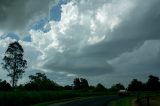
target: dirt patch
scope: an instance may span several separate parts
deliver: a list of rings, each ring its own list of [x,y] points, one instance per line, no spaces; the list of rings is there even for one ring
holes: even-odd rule
[[[150,106],[160,106],[160,97],[150,97],[149,100]],[[132,104],[134,104],[131,106],[149,106],[147,104],[147,100],[148,99],[145,98],[141,99],[139,103],[136,103],[136,99],[135,101],[134,99]]]
[[[150,102],[151,106],[160,106],[160,97],[152,97],[151,99],[150,97]]]
[[[139,106],[136,101],[136,99],[133,99],[132,102],[132,106]]]

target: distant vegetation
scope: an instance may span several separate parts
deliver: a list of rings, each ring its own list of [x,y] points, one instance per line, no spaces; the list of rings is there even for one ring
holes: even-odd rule
[[[20,86],[26,90],[30,90],[32,91],[35,90],[33,91],[48,90],[60,90],[62,87],[58,85],[58,84],[53,81],[52,81],[49,79],[48,79],[46,75],[41,73],[36,73],[36,75],[31,75],[29,76],[30,80],[30,82],[26,83],[23,87],[23,85]]]
[[[8,74],[8,75],[11,79],[11,84],[4,80],[0,80],[0,106],[7,106],[12,104],[12,106],[20,106],[33,104],[41,102],[59,99],[71,98],[75,97],[86,96],[97,95],[108,94],[112,94],[117,93],[117,91],[124,89],[131,91],[159,91],[160,89],[160,82],[158,77],[151,75],[149,77],[147,82],[143,83],[137,79],[133,79],[126,89],[124,86],[121,83],[115,84],[110,88],[106,88],[103,84],[99,83],[95,86],[89,84],[86,78],[77,78],[73,79],[73,83],[70,85],[62,86],[51,80],[44,74],[46,73],[37,73],[34,75],[30,75],[29,77],[30,81],[25,83],[26,84],[17,85],[17,81],[21,78],[27,67],[27,61],[23,59],[23,49],[21,45],[17,42],[12,42],[9,46],[5,53],[5,55],[3,59],[2,67],[7,70]]]
[[[131,91],[156,91],[160,90],[160,85],[159,78],[155,76],[151,75],[150,74],[148,81],[145,83],[141,83],[143,82],[136,80],[138,79],[133,79],[131,83],[130,85],[129,83],[128,90]]]

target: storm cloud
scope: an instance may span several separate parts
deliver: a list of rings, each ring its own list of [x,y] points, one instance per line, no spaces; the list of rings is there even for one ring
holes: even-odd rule
[[[70,3],[68,7],[64,5],[64,9],[62,12],[62,18],[59,24],[55,26],[54,22],[50,25],[55,28],[59,25],[63,25],[63,27],[59,28],[59,31],[55,32],[54,29],[50,29],[53,31],[52,36],[57,35],[56,37],[59,50],[61,47],[62,52],[54,53],[57,49],[49,49],[50,53],[46,55],[46,61],[44,61],[42,66],[43,68],[55,71],[64,71],[66,72],[84,76],[90,76],[108,74],[112,75],[111,73],[121,72],[120,70],[124,69],[124,73],[132,74],[134,77],[134,73],[138,73],[140,70],[149,74],[146,69],[147,69],[147,64],[149,64],[149,61],[145,61],[139,60],[136,65],[128,62],[121,64],[118,61],[117,64],[126,66],[122,68],[120,65],[118,68],[110,61],[112,61],[122,56],[125,58],[127,53],[137,52],[141,49],[138,48],[143,48],[146,42],[153,42],[159,39],[160,29],[160,12],[159,14],[160,9],[158,5],[160,4],[159,0],[149,1],[151,0],[143,1],[128,1],[122,0],[118,2],[114,1],[103,1],[98,3],[98,5],[90,7],[86,5],[91,5],[92,1],[88,1],[83,4],[83,2],[73,5]],[[160,62],[155,60],[148,65],[149,69],[158,70],[159,68],[154,66]],[[102,19],[97,17],[98,14],[103,15]],[[134,54],[136,59],[140,54]],[[81,8],[85,4],[85,9]],[[127,61],[132,61],[133,58],[129,58],[131,59]],[[65,9],[68,9],[68,12],[66,13]],[[134,68],[134,72],[130,70]],[[66,23],[67,19],[68,19],[68,23]],[[156,71],[153,71],[153,75]],[[68,13],[70,17],[68,18]],[[145,50],[142,52],[145,53]],[[49,54],[52,53],[52,56]],[[155,52],[158,54],[159,52]],[[152,57],[155,59],[153,55]],[[102,23],[100,22],[105,21]],[[119,10],[116,9],[119,8]],[[145,60],[145,58],[142,59]]]
[[[53,7],[53,3],[57,2],[54,0],[1,0],[0,3],[0,30],[4,32],[12,32],[10,31],[17,32],[22,32],[26,30],[29,25],[33,24],[34,21],[38,21],[38,20],[47,16],[49,16],[49,10],[52,5]]]
[[[29,31],[31,42],[20,41],[25,48],[27,54],[26,57],[30,62],[31,70],[40,70],[47,73],[47,75],[51,76],[55,76],[55,74],[60,76],[58,81],[62,82],[62,80],[70,81],[74,77],[80,76],[88,78],[91,83],[95,84],[97,80],[107,85],[111,85],[112,83],[121,82],[126,84],[134,78],[137,78],[145,81],[146,77],[151,74],[156,75],[160,75],[158,72],[160,69],[160,63],[159,59],[160,55],[160,8],[160,1],[158,0],[112,0],[70,0],[65,4],[61,4],[61,16],[59,21],[49,20],[43,27],[49,29],[45,32],[41,30],[30,29]],[[25,10],[24,7],[28,8],[31,4],[34,5],[38,0],[33,1],[29,0],[24,2],[19,2],[23,8],[20,12],[19,13],[23,12],[24,9],[26,12],[23,16],[25,16],[27,12],[33,11],[33,13],[28,16],[25,18],[14,15],[13,20],[19,19],[20,20],[16,27],[13,27],[16,22],[15,20],[12,25],[8,18],[4,18],[4,22],[2,17],[8,17],[7,15],[5,16],[5,11],[0,17],[0,23],[2,23],[0,27],[6,25],[5,29],[15,30],[23,28],[36,18],[36,16],[47,15],[46,11],[50,4],[49,0],[44,7],[40,6],[44,3],[35,4],[36,8]],[[12,9],[13,13],[18,15],[18,11],[17,13],[16,10]],[[10,8],[15,8],[13,3]],[[21,23],[21,19],[26,21]],[[1,5],[1,11],[4,10]],[[6,43],[9,40],[5,39]],[[56,78],[52,77],[55,81]],[[34,17],[32,18],[28,18],[27,17]],[[7,6],[9,4],[4,4]],[[9,17],[12,17],[12,13],[11,15]]]

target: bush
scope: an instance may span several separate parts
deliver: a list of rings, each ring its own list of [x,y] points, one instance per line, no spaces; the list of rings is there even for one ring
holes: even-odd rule
[[[24,89],[29,90],[35,91],[46,90],[61,90],[64,88],[58,85],[58,84],[53,81],[49,79],[48,79],[46,75],[41,73],[36,73],[36,75],[32,75],[28,77],[31,79],[30,82],[29,82],[24,85]]]
[[[11,85],[10,84],[5,81],[7,80],[1,81],[0,79],[0,90],[3,91],[10,91],[11,89]]]
[[[100,84],[96,84],[98,85],[96,86],[94,91],[98,92],[102,92],[107,91],[107,90],[103,85],[99,83]]]

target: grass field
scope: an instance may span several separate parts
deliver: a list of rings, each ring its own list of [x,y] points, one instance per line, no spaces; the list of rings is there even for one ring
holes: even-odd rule
[[[68,99],[80,97],[88,97],[102,95],[113,95],[117,93],[109,91],[105,92],[95,92],[87,91],[69,90],[63,90],[61,91],[16,91],[4,92],[0,92],[0,106],[25,106],[37,104],[42,103],[49,103],[50,101],[54,102],[61,101]],[[131,106],[131,105],[133,98],[136,98],[136,94],[140,95],[140,97],[146,96],[147,95],[152,96],[156,97],[154,96],[160,95],[160,92],[135,92],[137,93],[133,93],[132,97],[129,97],[123,98],[119,100],[112,102],[113,106]]]
[[[0,106],[11,106],[9,105],[16,106],[26,106],[35,104],[39,103],[52,101],[61,100],[68,98],[83,97],[93,96],[96,95],[96,96],[99,95],[110,95],[110,93],[104,92],[89,92],[79,91],[75,91],[71,90],[73,91],[38,91],[40,92],[33,91],[31,92],[27,91],[22,91],[14,92],[16,91],[10,92],[0,92]]]
[[[153,106],[160,106],[160,96],[158,97],[151,97],[150,100],[150,105]]]
[[[54,100],[49,102],[39,103],[40,104],[30,105],[33,106],[45,106],[56,103],[61,103],[69,101],[79,100],[91,98],[94,98],[94,96],[90,96],[86,97],[78,97],[67,99],[58,100]],[[95,97],[97,97],[96,95]]]
[[[134,94],[130,97],[125,97],[116,101],[114,101],[110,104],[113,104],[110,106],[136,106],[136,104],[132,101],[134,100],[138,97],[136,96],[139,96],[139,98],[145,98],[143,97],[149,96],[150,98],[150,102],[151,106],[160,106],[160,92],[134,92],[131,94]],[[144,106],[146,106],[145,103],[146,105],[146,100],[144,99],[145,100],[142,99],[142,104],[144,104]]]
[[[155,96],[153,97],[149,97],[149,102],[148,102],[150,106],[160,106],[160,96]],[[148,99],[144,98],[140,100],[139,104],[143,106],[149,106],[147,104],[147,100]]]
[[[124,97],[124,98],[114,101],[111,103],[111,106],[132,106],[133,104],[133,102],[132,101],[136,98],[134,97]]]

